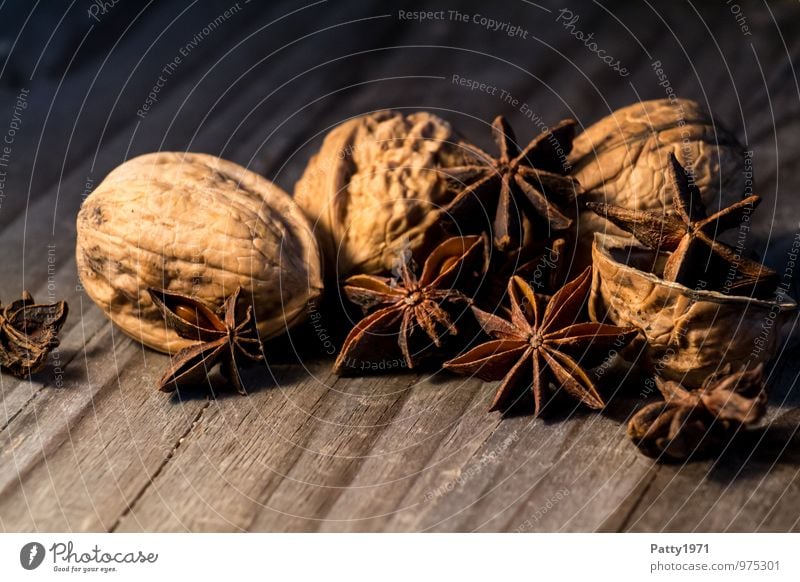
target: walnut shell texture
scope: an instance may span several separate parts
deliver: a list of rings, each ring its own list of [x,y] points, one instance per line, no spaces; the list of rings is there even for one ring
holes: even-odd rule
[[[602,202],[630,209],[651,210],[670,208],[671,196],[666,186],[669,179],[669,153],[673,151],[681,165],[690,170],[703,195],[703,201],[710,210],[725,207],[745,196],[746,176],[745,150],[733,134],[723,128],[695,101],[683,99],[661,99],[637,103],[617,110],[589,127],[574,140],[569,160],[573,168],[572,172],[584,189],[583,200]],[[608,221],[590,211],[582,211],[580,215],[578,226],[583,256],[588,260],[594,231],[622,236],[627,234]]]
[[[593,252],[593,279],[589,302],[589,313],[592,320],[641,328],[647,344],[629,347],[627,354],[635,354],[641,364],[651,372],[690,388],[698,388],[707,376],[716,372],[729,361],[736,368],[749,361],[753,363],[769,360],[782,340],[782,330],[798,305],[786,295],[775,301],[766,301],[743,296],[731,296],[712,291],[694,290],[679,284],[662,280],[654,274],[638,268],[653,264],[654,253],[629,238],[598,233],[595,237]]]
[[[390,270],[400,257],[409,251],[416,256],[447,238],[438,226],[441,217],[440,208],[452,199],[453,193],[448,190],[446,176],[438,169],[463,164],[464,159],[451,126],[445,121],[427,112],[407,114],[384,110],[350,119],[328,133],[318,153],[313,156],[295,188],[295,199],[308,216],[318,237],[326,262],[326,272],[331,278],[340,279],[358,273],[375,274]]]
[[[150,299],[147,288],[154,287],[194,296],[218,307],[238,286],[243,287],[242,300],[252,301],[261,339],[280,335],[305,319],[309,307],[322,293],[321,257],[314,235],[303,213],[286,193],[264,178],[232,162],[205,154],[161,152],[136,157],[115,168],[83,203],[77,218],[77,265],[81,282],[88,295],[124,332],[153,349],[171,353],[193,344],[166,327],[162,316]]]

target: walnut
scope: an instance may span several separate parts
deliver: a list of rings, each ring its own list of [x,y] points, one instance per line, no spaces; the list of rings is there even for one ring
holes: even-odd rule
[[[666,261],[666,253],[657,255],[631,238],[596,233],[593,249],[593,278],[589,304],[589,313],[593,321],[612,323],[619,326],[633,326],[642,330],[646,344],[639,343],[628,348],[627,355],[632,356],[650,372],[693,389],[699,387],[706,377],[728,363],[737,368],[745,362],[756,363],[769,360],[782,341],[783,329],[797,308],[796,302],[783,294],[770,301],[744,296],[732,296],[701,288],[693,289],[659,278],[656,274]]]
[[[668,176],[669,152],[674,153],[680,163],[690,171],[703,194],[703,200],[707,207],[727,206],[744,197],[747,180],[752,181],[752,175],[746,176],[745,150],[733,134],[712,122],[712,118],[694,101],[682,99],[663,99],[638,103],[619,109],[589,127],[575,138],[569,161],[573,168],[572,175],[578,179],[585,191],[582,197],[584,201],[605,203],[636,210],[658,210],[670,207],[671,199],[665,180]],[[579,230],[581,253],[588,261],[594,231],[617,235],[625,234],[613,224],[591,212],[580,213]]]
[[[453,193],[448,188],[446,177],[439,169],[463,164],[465,158],[456,144],[457,138],[447,122],[427,112],[419,112],[407,115],[391,111],[380,111],[352,119],[334,128],[325,138],[320,150],[311,160],[295,188],[295,199],[310,218],[324,254],[328,276],[340,279],[356,273],[376,274],[389,270],[408,252],[418,256],[446,238],[440,227],[441,207],[452,199]]]
[[[309,302],[314,302],[322,292],[320,253],[307,219],[287,194],[266,179],[234,163],[205,154],[159,152],[140,156],[115,168],[83,203],[77,219],[77,267],[83,287],[94,302],[127,334],[158,351],[174,352],[195,342],[181,338],[167,326],[147,291],[152,287],[196,297],[218,307],[238,286],[242,286],[242,298],[252,302],[261,339],[281,334],[306,318]]]

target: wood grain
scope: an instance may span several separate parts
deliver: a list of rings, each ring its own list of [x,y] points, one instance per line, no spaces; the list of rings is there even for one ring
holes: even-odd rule
[[[143,349],[114,329],[79,289],[74,263],[74,221],[83,196],[113,167],[133,155],[163,148],[220,154],[259,171],[289,191],[327,130],[352,115],[381,108],[429,109],[452,121],[471,141],[492,148],[486,124],[499,112],[509,117],[522,142],[540,130],[519,108],[496,95],[468,91],[451,80],[455,74],[499,87],[551,123],[572,115],[584,126],[634,100],[665,97],[650,64],[662,60],[677,94],[703,102],[753,150],[759,191],[764,197],[751,237],[770,265],[782,271],[798,224],[798,177],[791,162],[800,150],[797,128],[800,92],[793,66],[800,53],[800,9],[794,5],[746,6],[755,34],[745,37],[727,7],[610,2],[573,2],[579,25],[632,72],[622,79],[558,21],[559,4],[512,2],[490,9],[482,2],[458,2],[460,12],[488,14],[526,28],[527,40],[489,31],[471,22],[415,22],[398,19],[396,7],[378,2],[245,3],[241,15],[201,42],[174,73],[146,118],[135,115],[163,66],[214,17],[233,3],[161,3],[134,11],[121,5],[94,26],[69,13],[51,39],[53,52],[41,52],[52,30],[25,30],[0,79],[0,135],[21,87],[30,88],[31,102],[24,115],[0,206],[0,245],[7,250],[0,264],[0,292],[4,301],[29,288],[37,298],[67,299],[72,309],[55,362],[29,382],[0,375],[0,530],[18,531],[798,531],[800,497],[796,342],[788,343],[771,368],[771,415],[765,428],[737,439],[719,460],[656,466],[625,438],[625,420],[642,404],[640,377],[617,377],[604,388],[611,402],[602,415],[570,409],[549,420],[487,414],[495,384],[424,371],[357,378],[335,378],[312,330],[299,330],[293,347],[284,342],[270,346],[269,366],[244,372],[249,397],[195,393],[173,398],[151,388],[167,358]],[[431,9],[429,2],[404,2],[403,10]],[[331,315],[324,320],[334,333],[343,323]],[[51,13],[42,22],[58,23]]]

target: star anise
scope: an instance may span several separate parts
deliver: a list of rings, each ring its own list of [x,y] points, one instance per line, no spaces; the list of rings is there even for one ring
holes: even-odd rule
[[[528,247],[509,253],[504,253],[490,263],[486,282],[482,287],[481,294],[476,302],[483,310],[494,311],[507,299],[507,283],[512,276],[517,275],[528,281],[537,293],[551,294],[563,284],[567,262],[565,258],[566,241],[562,238],[557,238],[538,248]]]
[[[160,289],[148,289],[151,298],[164,317],[167,325],[176,331],[180,337],[199,342],[178,352],[171,360],[169,368],[157,385],[161,391],[168,392],[205,383],[212,368],[219,362],[222,375],[229,380],[240,394],[246,394],[238,372],[239,362],[244,359],[254,362],[263,360],[252,311],[252,305],[248,305],[243,314],[239,300],[242,287],[237,287],[218,310],[196,298]]]
[[[766,410],[767,397],[763,377],[763,363],[749,370],[745,368],[732,374],[729,364],[719,372],[708,376],[701,387],[695,390],[688,390],[676,382],[662,380],[656,376],[656,384],[666,401],[648,404],[632,417],[628,425],[628,435],[643,452],[653,457],[662,456],[675,460],[685,459],[692,455],[712,452],[730,439],[731,435],[739,428],[754,425],[762,418]]]
[[[446,169],[452,179],[467,186],[451,201],[446,210],[457,218],[476,213],[476,206],[481,205],[494,214],[492,231],[494,246],[499,252],[518,248],[523,235],[523,215],[529,218],[540,217],[551,229],[560,230],[569,228],[573,221],[565,215],[560,205],[574,198],[579,189],[578,181],[566,175],[563,160],[571,150],[577,121],[570,119],[561,121],[558,125],[534,138],[524,149],[520,150],[510,126],[502,116],[497,116],[492,125],[492,134],[501,154],[496,158],[471,144],[461,144],[475,161],[467,165]],[[479,208],[477,214],[482,214]]]
[[[23,291],[22,298],[4,306],[0,312],[0,369],[20,378],[39,371],[44,367],[50,351],[59,345],[58,335],[68,315],[68,305],[63,300],[52,304],[36,304],[30,293]]]
[[[563,390],[566,394],[591,408],[600,409],[605,405],[593,382],[582,366],[594,366],[609,356],[613,346],[617,351],[630,342],[638,332],[635,328],[626,328],[605,324],[579,321],[591,282],[591,268],[587,268],[583,273],[556,292],[542,310],[542,300],[522,278],[515,276],[509,281],[508,292],[511,302],[511,312],[509,320],[473,307],[476,317],[486,333],[496,339],[476,347],[464,354],[445,363],[444,367],[461,374],[475,375],[484,380],[502,380],[489,410],[508,410],[527,388],[531,388],[534,401],[534,412],[537,416],[551,395],[550,383]]]
[[[381,340],[387,340],[398,345],[405,365],[412,369],[417,362],[418,355],[411,345],[411,340],[424,334],[437,348],[442,347],[444,336],[457,334],[457,329],[449,311],[450,307],[459,304],[466,306],[468,299],[458,288],[465,282],[473,280],[483,272],[485,260],[485,244],[482,236],[450,237],[433,250],[426,260],[419,278],[413,273],[408,260],[401,260],[397,267],[398,279],[368,275],[356,275],[347,279],[343,288],[348,299],[370,314],[355,325],[345,340],[334,366],[334,372],[338,374],[355,369],[371,369],[373,355],[382,352]]]
[[[744,217],[760,204],[760,196],[752,195],[709,216],[700,194],[690,175],[680,164],[674,154],[669,154],[673,212],[630,210],[601,203],[586,203],[589,208],[631,234],[643,244],[655,250],[671,252],[664,267],[663,278],[693,288],[705,284],[714,289],[740,292],[772,292],[776,283],[776,273],[764,265],[741,256],[738,251],[715,239],[719,233],[740,226]]]

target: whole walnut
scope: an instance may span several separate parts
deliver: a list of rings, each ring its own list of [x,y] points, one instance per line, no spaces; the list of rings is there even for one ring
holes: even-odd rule
[[[192,296],[218,306],[240,285],[243,299],[252,303],[261,339],[279,335],[306,318],[309,308],[322,293],[321,258],[313,233],[303,213],[285,192],[264,178],[232,162],[206,154],[158,152],[137,157],[114,169],[83,203],[77,218],[77,267],[86,294],[127,334],[158,351],[173,352],[194,343],[169,330],[147,291],[150,286]]]
[[[745,192],[747,184],[752,188],[752,167],[746,163],[745,150],[733,134],[714,122],[696,101],[683,99],[662,99],[642,102],[619,109],[589,127],[575,138],[569,159],[573,174],[584,188],[583,201],[600,202],[637,210],[657,210],[670,207],[671,199],[665,180],[668,175],[669,153],[673,152],[682,166],[690,170],[696,183],[703,193],[703,200],[708,208],[727,206],[753,192]],[[588,261],[594,232],[622,235],[626,234],[608,221],[590,211],[582,211],[578,222],[581,256]]]
[[[380,111],[349,120],[336,127],[326,136],[319,152],[313,156],[295,188],[295,199],[310,219],[326,260],[326,274],[338,280],[357,273],[375,274],[390,270],[409,253],[417,257],[447,237],[440,227],[441,207],[453,198],[441,169],[463,164],[465,158],[457,144],[457,138],[447,122],[427,112],[418,112],[407,115],[392,111]]]

